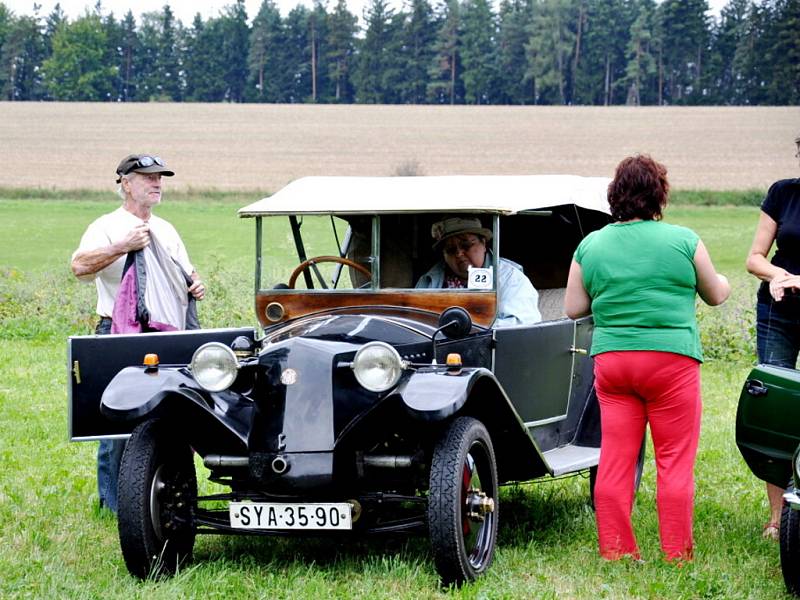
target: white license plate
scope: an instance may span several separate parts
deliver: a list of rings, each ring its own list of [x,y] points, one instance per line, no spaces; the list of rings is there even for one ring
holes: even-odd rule
[[[273,530],[352,530],[352,506],[348,503],[275,503],[231,502],[229,506],[230,523],[233,528]]]

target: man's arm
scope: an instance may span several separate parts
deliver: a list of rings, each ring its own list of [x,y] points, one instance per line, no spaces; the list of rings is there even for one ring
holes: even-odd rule
[[[131,251],[140,249],[148,245],[150,241],[148,224],[141,224],[132,229],[123,240],[94,250],[77,252],[72,259],[71,268],[74,275],[80,279],[97,273],[111,264],[119,258]]]

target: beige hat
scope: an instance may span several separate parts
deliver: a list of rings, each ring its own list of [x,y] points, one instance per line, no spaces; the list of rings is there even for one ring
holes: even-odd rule
[[[491,239],[493,234],[491,230],[484,227],[479,218],[473,218],[451,217],[433,224],[431,230],[432,237],[436,240],[433,247],[436,251],[440,248],[444,240],[455,235],[469,233],[481,236],[487,240]]]

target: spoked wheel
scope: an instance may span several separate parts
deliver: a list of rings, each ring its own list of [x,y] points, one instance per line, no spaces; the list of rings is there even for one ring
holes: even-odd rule
[[[784,502],[781,518],[780,531],[780,560],[782,573],[787,590],[795,596],[800,596],[800,511],[791,507],[788,503]],[[791,483],[787,491],[793,491],[794,487]]]
[[[185,562],[191,559],[195,535],[194,517],[197,493],[196,477],[191,449],[175,435],[174,431],[168,431],[164,421],[153,419],[145,422],[136,427],[127,443],[120,466],[118,501],[118,527],[122,553],[127,567],[131,574],[142,579],[149,577],[171,575]]]
[[[646,433],[643,438],[637,461],[635,470],[634,491],[634,496],[639,489],[642,477],[646,452]],[[597,479],[598,470],[598,466],[596,465],[590,468],[589,474],[590,503],[593,511],[595,508],[595,487]]]
[[[492,561],[496,540],[499,515],[497,473],[494,451],[489,434],[483,424],[473,418],[461,417],[454,421],[435,447],[431,464],[428,515],[430,537],[437,570],[445,586],[471,581],[488,569]]]

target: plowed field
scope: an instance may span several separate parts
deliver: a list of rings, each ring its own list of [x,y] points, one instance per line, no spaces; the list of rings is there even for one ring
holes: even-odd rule
[[[168,183],[172,188],[275,191],[292,179],[307,175],[391,175],[401,171],[429,175],[460,174],[519,174],[564,173],[610,176],[619,159],[633,152],[649,153],[667,165],[674,188],[722,190],[764,188],[777,179],[799,175],[793,140],[800,131],[800,107],[729,108],[725,107],[688,108],[349,106],[187,104],[0,103],[0,187],[22,187],[112,189],[116,163],[128,152],[151,152],[162,156],[178,175]]]

